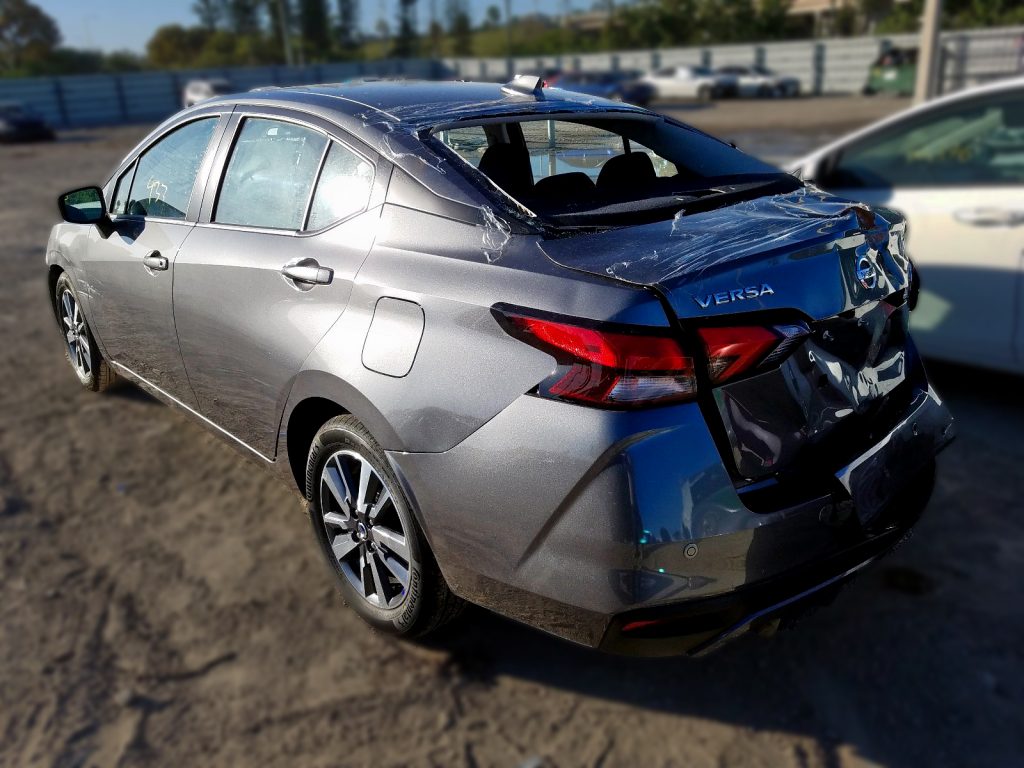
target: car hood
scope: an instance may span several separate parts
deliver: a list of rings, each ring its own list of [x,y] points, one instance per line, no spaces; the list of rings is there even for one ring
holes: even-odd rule
[[[703,317],[750,310],[795,309],[812,318],[829,317],[907,286],[910,268],[904,253],[905,222],[899,214],[834,197],[813,187],[803,187],[792,192],[754,199],[706,212],[679,216],[667,221],[545,240],[539,245],[548,257],[564,267],[660,290],[679,317]],[[876,275],[869,289],[855,275],[862,258],[867,258]]]

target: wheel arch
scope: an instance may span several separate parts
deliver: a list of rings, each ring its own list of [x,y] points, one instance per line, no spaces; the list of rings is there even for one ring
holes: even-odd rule
[[[331,418],[341,415],[351,415],[360,421],[385,450],[403,450],[402,442],[392,426],[372,403],[349,383],[334,375],[323,371],[302,371],[293,383],[283,415],[279,433],[277,455],[286,459],[287,473],[301,493],[305,494],[305,473],[309,449],[316,432]]]
[[[49,299],[51,308],[58,323],[60,322],[56,300],[56,287],[61,275],[66,271],[60,264],[51,264],[48,269],[47,286],[48,284]]]

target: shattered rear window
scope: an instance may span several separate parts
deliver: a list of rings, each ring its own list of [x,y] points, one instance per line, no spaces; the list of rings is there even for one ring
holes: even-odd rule
[[[489,145],[483,126],[466,126],[443,131],[438,133],[439,139],[455,152],[464,160],[474,167],[478,167],[481,157]]]
[[[556,224],[593,225],[628,223],[631,210],[646,220],[672,217],[686,201],[722,194],[735,196],[741,188],[746,199],[757,196],[759,184],[774,182],[787,174],[710,136],[655,116],[637,118],[581,116],[561,119],[516,118],[440,130],[435,135],[441,142],[511,198],[536,215]]]

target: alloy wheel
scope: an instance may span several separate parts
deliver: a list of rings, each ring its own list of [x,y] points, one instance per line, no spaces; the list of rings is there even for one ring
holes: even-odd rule
[[[62,328],[64,332],[70,361],[80,378],[86,380],[92,372],[91,363],[91,348],[86,323],[74,294],[70,290],[66,290],[61,294]]]
[[[370,604],[380,609],[394,609],[402,603],[408,592],[411,566],[410,559],[409,535],[396,508],[393,495],[382,477],[367,460],[355,451],[346,449],[335,452],[324,465],[320,480],[320,507],[328,542],[341,571],[351,586]]]

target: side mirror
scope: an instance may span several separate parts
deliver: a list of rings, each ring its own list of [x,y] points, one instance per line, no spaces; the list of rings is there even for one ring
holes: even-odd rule
[[[65,193],[58,198],[58,205],[62,218],[69,223],[82,224],[96,224],[105,238],[112,232],[112,224],[106,208],[102,190],[94,185]]]

